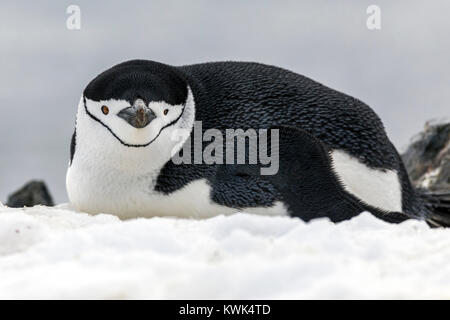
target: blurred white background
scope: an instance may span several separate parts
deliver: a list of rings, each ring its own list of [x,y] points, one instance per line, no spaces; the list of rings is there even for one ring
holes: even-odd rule
[[[401,149],[428,119],[447,117],[450,113],[450,18],[450,2],[446,0],[370,1],[132,1],[18,1],[2,0],[0,7],[0,200],[32,178],[45,179],[57,202],[66,201],[65,174],[69,156],[69,144],[74,125],[77,104],[83,89],[94,76],[116,63],[135,58],[149,59],[176,65],[223,60],[238,60],[255,61],[284,67],[363,100],[380,115],[394,144]],[[381,8],[381,30],[368,30],[366,26],[366,8],[374,3]],[[81,7],[81,30],[66,29],[67,8],[71,3]]]

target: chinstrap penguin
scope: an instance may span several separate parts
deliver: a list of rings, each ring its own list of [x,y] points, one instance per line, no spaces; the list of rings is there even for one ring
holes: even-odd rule
[[[70,163],[66,180],[69,200],[76,209],[90,213],[111,213],[123,218],[162,216],[192,217],[203,218],[242,211],[268,215],[291,215],[307,221],[325,216],[336,222],[351,218],[365,210],[388,222],[400,222],[410,218],[425,220],[432,226],[446,226],[450,223],[448,203],[442,203],[440,195],[428,195],[412,186],[398,152],[388,138],[381,121],[371,108],[362,102],[298,74],[276,67],[257,63],[235,62],[208,63],[176,67],[152,61],[134,60],[119,64],[100,74],[87,85],[79,101],[75,131],[72,138]],[[260,164],[175,164],[171,159],[185,144],[194,141],[190,138],[195,121],[202,121],[202,130],[215,129],[223,132],[227,129],[260,129],[279,130],[279,146],[270,152],[279,152],[279,169],[276,175],[260,175]],[[181,142],[173,138],[178,131],[187,132]]]

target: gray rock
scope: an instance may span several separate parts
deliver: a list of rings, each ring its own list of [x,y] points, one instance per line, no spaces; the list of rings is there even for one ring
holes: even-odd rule
[[[415,185],[433,191],[450,191],[450,123],[438,124],[434,124],[426,123],[424,131],[414,138],[411,144],[402,156],[411,180]]]
[[[45,183],[41,181],[31,181],[23,187],[14,193],[9,196],[6,205],[9,207],[19,208],[24,207],[32,207],[36,205],[54,206],[53,200],[47,188]]]

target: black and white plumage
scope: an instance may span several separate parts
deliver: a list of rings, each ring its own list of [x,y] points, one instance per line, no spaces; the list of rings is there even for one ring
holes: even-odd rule
[[[325,216],[336,222],[347,219],[367,210],[387,221],[399,222],[409,218],[428,219],[433,214],[426,202],[411,185],[400,157],[386,135],[382,122],[372,110],[362,102],[295,73],[276,67],[256,63],[222,62],[175,67],[151,61],[133,60],[115,66],[96,77],[85,89],[79,103],[76,125],[71,148],[71,162],[67,176],[67,188],[70,201],[78,209],[93,213],[108,212],[125,218],[140,216],[174,216],[207,217],[219,214],[228,214],[243,210],[263,214],[289,214],[307,220]],[[195,121],[201,121],[203,131],[214,128],[223,132],[227,129],[278,129],[280,134],[280,171],[274,176],[260,176],[258,165],[202,164],[174,164],[170,157],[183,146],[172,138],[181,129],[190,134]]]

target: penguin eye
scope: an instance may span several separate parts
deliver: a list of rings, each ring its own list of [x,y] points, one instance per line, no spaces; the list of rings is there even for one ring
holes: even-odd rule
[[[163,113],[165,114],[163,115],[167,115],[169,111],[168,109],[165,109]]]
[[[101,108],[101,109],[103,113],[103,114],[107,115],[109,112],[109,108],[107,106],[103,105]]]

